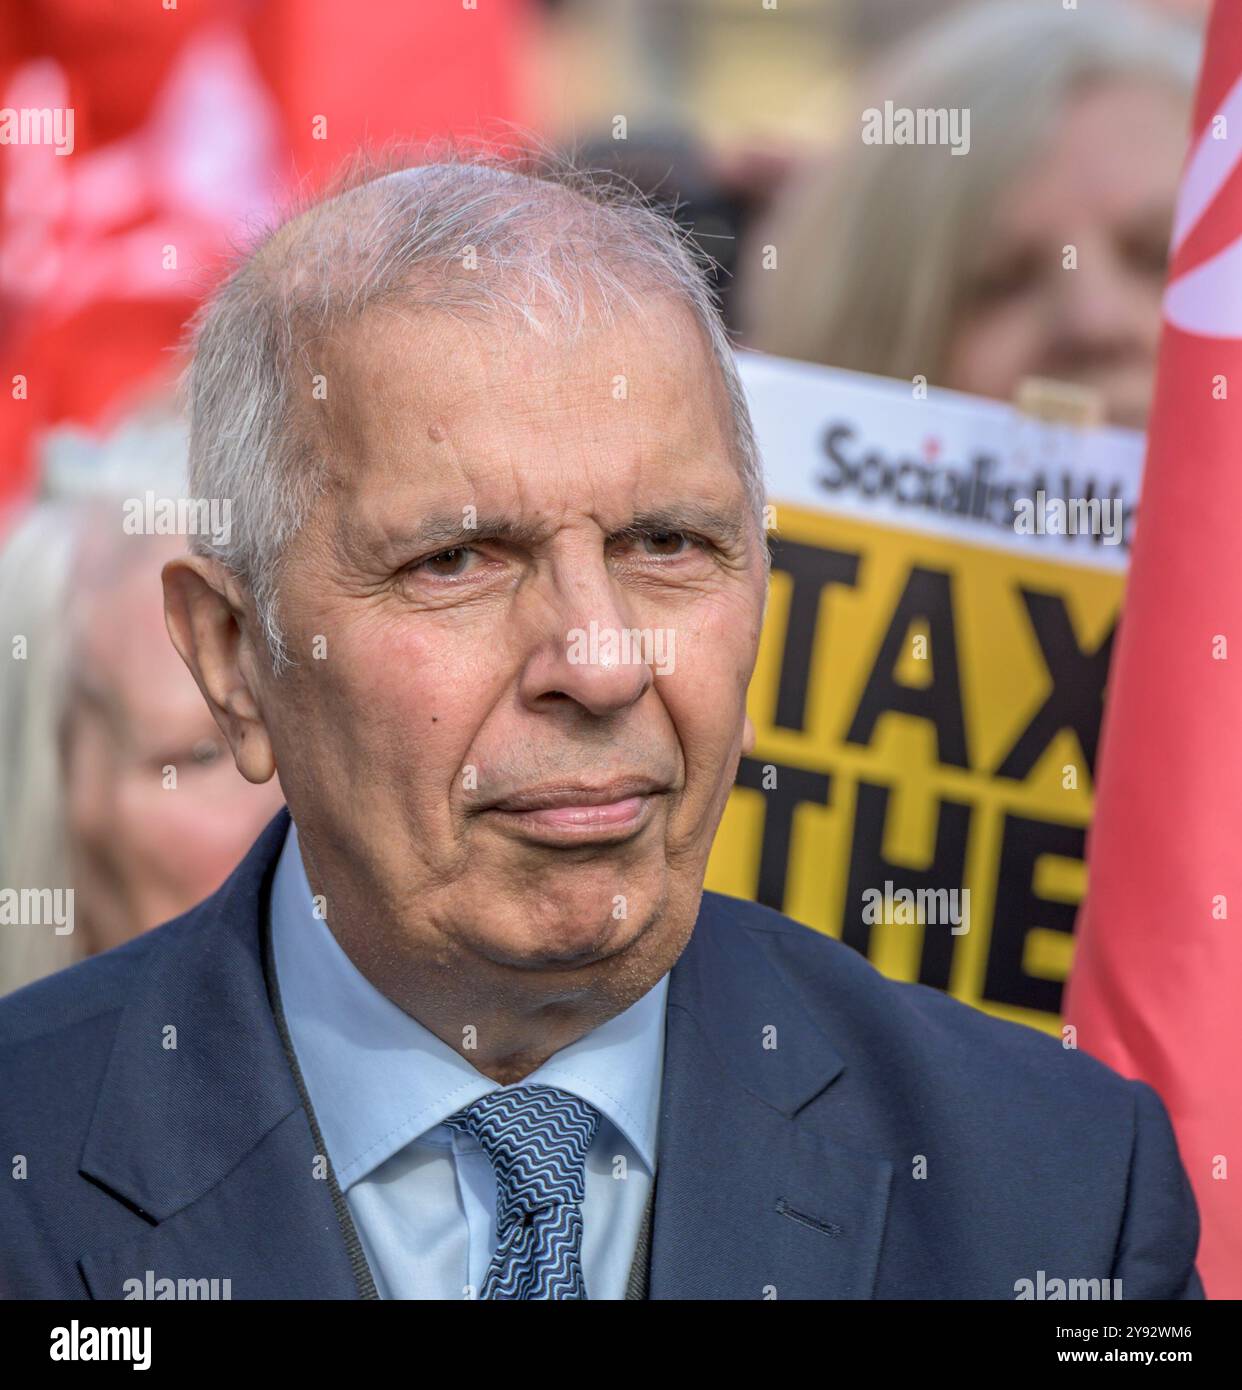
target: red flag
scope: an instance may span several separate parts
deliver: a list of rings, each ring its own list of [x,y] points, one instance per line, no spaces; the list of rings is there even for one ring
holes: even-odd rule
[[[1211,19],[1177,217],[1144,485],[1123,617],[1110,675],[1093,826],[1089,842],[1089,886],[1064,1013],[1081,1046],[1118,1070],[1152,1084],[1169,1109],[1203,1222],[1198,1264],[1209,1298],[1242,1298],[1242,21],[1237,0],[1218,0]]]
[[[71,110],[72,147],[0,145],[0,533],[5,498],[22,498],[33,483],[33,447],[47,428],[66,421],[106,430],[155,388],[170,386],[181,327],[222,265],[221,254],[265,217],[283,184],[311,191],[361,143],[377,146],[447,134],[496,140],[529,125],[533,112],[522,65],[540,35],[533,0],[490,0],[482,8],[369,0],[364,7],[335,0],[181,0],[177,6],[100,4],[100,0],[24,0],[19,17],[1,1],[0,44],[0,110]]]

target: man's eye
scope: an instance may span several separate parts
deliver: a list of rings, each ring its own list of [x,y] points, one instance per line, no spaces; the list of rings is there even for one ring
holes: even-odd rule
[[[656,531],[645,533],[641,539],[648,553],[666,558],[677,557],[692,543],[685,533],[673,531]]]
[[[423,570],[437,577],[455,577],[465,573],[475,552],[471,548],[462,546],[450,549],[429,557],[413,567],[417,570]]]

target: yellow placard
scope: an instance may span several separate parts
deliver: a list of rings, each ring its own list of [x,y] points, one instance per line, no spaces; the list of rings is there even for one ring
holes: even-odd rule
[[[1061,989],[1070,961],[1074,912],[1084,890],[1083,857],[1108,658],[1124,585],[1124,574],[778,504],[770,599],[748,706],[759,736],[755,753],[743,761],[709,862],[709,889],[762,902],[857,947],[887,976],[934,985],[997,1016],[1057,1032]]]

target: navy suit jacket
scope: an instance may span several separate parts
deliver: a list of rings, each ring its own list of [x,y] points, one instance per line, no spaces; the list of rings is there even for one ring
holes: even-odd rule
[[[1021,1280],[1121,1279],[1124,1299],[1203,1297],[1194,1265],[1199,1220],[1164,1108],[1154,1092],[1039,1032],[992,1019],[928,987],[891,982],[849,947],[754,904],[706,893],[691,941],[671,972],[649,1281],[651,1299],[1015,1298]],[[373,1298],[367,1265],[330,1170],[325,1178],[316,1123],[284,1046],[265,980],[267,890],[289,821],[282,811],[220,891],[180,919],[0,1000],[0,1155],[26,1176],[0,1175],[0,1297],[123,1298],[127,1279],[231,1279],[232,1298]]]

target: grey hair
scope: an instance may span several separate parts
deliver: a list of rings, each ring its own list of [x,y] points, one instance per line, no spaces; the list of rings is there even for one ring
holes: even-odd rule
[[[194,496],[232,499],[234,522],[226,542],[201,534],[191,540],[195,553],[214,556],[248,587],[277,674],[290,664],[277,602],[281,560],[289,541],[306,522],[322,485],[322,469],[296,421],[294,393],[299,372],[311,373],[306,350],[314,339],[374,306],[396,301],[463,315],[508,312],[541,334],[547,331],[532,309],[547,304],[561,328],[578,334],[593,309],[611,323],[615,304],[637,309],[639,292],[668,293],[690,308],[720,371],[729,402],[733,450],[761,534],[765,499],[762,465],[732,346],[707,271],[712,262],[687,232],[616,174],[578,167],[572,158],[451,150],[434,161],[398,166],[376,176],[375,166],[354,169],[342,188],[262,236],[200,310],[191,326],[193,355],[186,377],[191,434],[190,483]]]
[[[1149,80],[1184,98],[1187,121],[1201,44],[1188,28],[1145,7],[1099,0],[1072,11],[1040,0],[988,0],[963,7],[926,26],[859,78],[839,148],[787,185],[741,255],[738,290],[746,344],[773,354],[906,379],[920,372],[937,385],[974,256],[993,207],[1075,90],[1113,78]],[[916,146],[862,145],[857,122],[860,111],[889,99],[897,106],[965,109],[971,113],[972,143],[968,157],[957,159]],[[759,269],[765,245],[777,247],[780,270]]]

